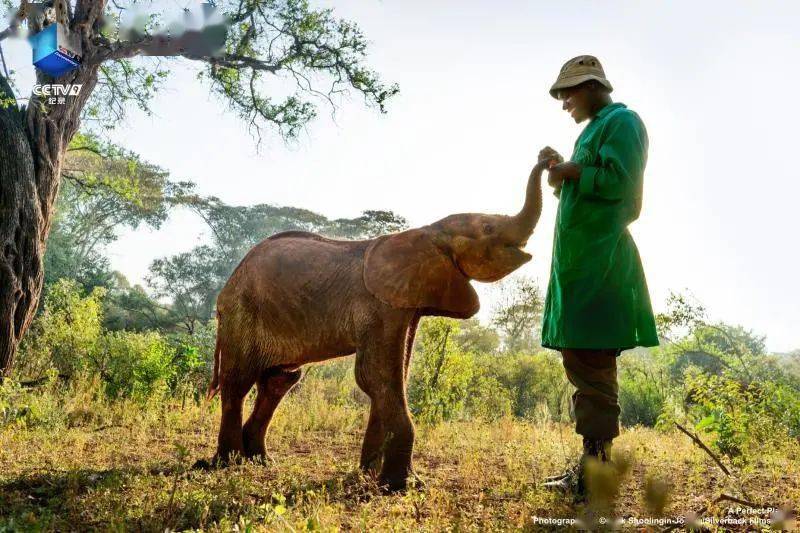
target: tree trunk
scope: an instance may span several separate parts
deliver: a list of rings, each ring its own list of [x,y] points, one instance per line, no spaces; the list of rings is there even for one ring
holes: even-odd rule
[[[0,111],[0,230],[0,243],[2,250],[0,257],[0,379],[9,373],[16,350],[36,311],[43,283],[43,259],[47,235],[49,231],[53,205],[58,189],[62,148],[62,136],[56,123],[43,113],[30,110],[25,114],[14,106]]]
[[[33,154],[24,127],[24,115],[14,106],[0,109],[0,248],[0,356],[0,381],[7,374],[12,364],[18,343],[28,327],[41,291],[43,276],[42,267],[43,245],[41,238],[42,212],[36,185]]]
[[[9,374],[17,348],[37,309],[43,282],[43,259],[61,174],[61,164],[65,148],[79,128],[79,115],[97,80],[96,66],[79,68],[71,80],[62,82],[83,84],[79,95],[69,98],[65,104],[45,107],[39,97],[31,95],[28,108],[19,108],[14,104],[0,108],[0,381]],[[6,80],[0,75],[0,99],[14,95]],[[37,83],[50,81],[37,76]]]

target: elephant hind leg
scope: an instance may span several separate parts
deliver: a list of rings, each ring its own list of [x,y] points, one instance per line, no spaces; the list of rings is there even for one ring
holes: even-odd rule
[[[241,431],[245,457],[264,457],[266,453],[264,441],[267,429],[275,410],[282,399],[300,379],[302,375],[300,368],[289,372],[278,367],[274,367],[264,372],[257,383],[258,391],[253,411]]]
[[[221,409],[222,410],[217,452],[212,462],[226,464],[237,456],[243,456],[242,425],[242,412],[244,399],[253,384],[254,380],[224,380],[220,386]]]

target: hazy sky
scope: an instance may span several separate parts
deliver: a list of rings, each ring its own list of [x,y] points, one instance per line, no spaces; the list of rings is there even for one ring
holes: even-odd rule
[[[270,203],[308,208],[331,217],[356,216],[364,209],[389,209],[407,217],[413,225],[425,224],[457,211],[514,213],[521,205],[526,178],[539,149],[547,143],[567,156],[583,125],[576,125],[547,91],[564,60],[586,52],[599,57],[616,89],[612,96],[638,112],[648,128],[650,143],[642,216],[630,227],[640,250],[656,310],[660,310],[670,290],[690,292],[708,308],[710,318],[740,324],[766,335],[769,349],[782,351],[800,347],[800,254],[797,243],[800,167],[794,161],[799,113],[794,95],[799,90],[800,4],[793,2],[427,2],[363,0],[331,3],[339,15],[357,21],[372,42],[370,64],[388,80],[399,83],[402,93],[390,103],[387,116],[365,108],[357,95],[342,104],[333,120],[325,107],[297,144],[287,147],[277,138],[266,139],[260,154],[242,122],[228,112],[192,77],[192,64],[176,69],[167,89],[154,101],[154,117],[135,111],[112,135],[112,139],[170,171],[174,179],[194,180],[203,194],[215,194],[231,204]],[[126,233],[110,250],[113,266],[134,280],[141,280],[153,258],[187,250],[202,241],[201,221],[186,213],[177,215],[157,233],[144,230]],[[545,193],[544,214],[527,248],[535,258],[519,272],[547,282],[557,199]],[[29,50],[18,44],[5,45],[7,58],[24,75],[30,64]]]

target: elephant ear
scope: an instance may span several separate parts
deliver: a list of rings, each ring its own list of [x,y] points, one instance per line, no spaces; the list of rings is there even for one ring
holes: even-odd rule
[[[463,275],[448,256],[435,246],[427,232],[422,229],[416,229],[378,238],[367,250],[364,269],[364,279],[367,289],[381,301],[394,307],[426,309],[436,314],[458,318],[469,318],[479,311],[479,300],[467,277]]]

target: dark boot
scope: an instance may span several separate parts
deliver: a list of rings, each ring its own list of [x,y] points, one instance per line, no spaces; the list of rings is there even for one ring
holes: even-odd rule
[[[589,456],[603,462],[610,461],[611,440],[590,440],[584,438],[583,445],[583,453],[578,462],[559,475],[546,478],[543,487],[553,490],[560,490],[566,492],[571,492],[577,502],[584,501],[586,496],[585,466]]]

